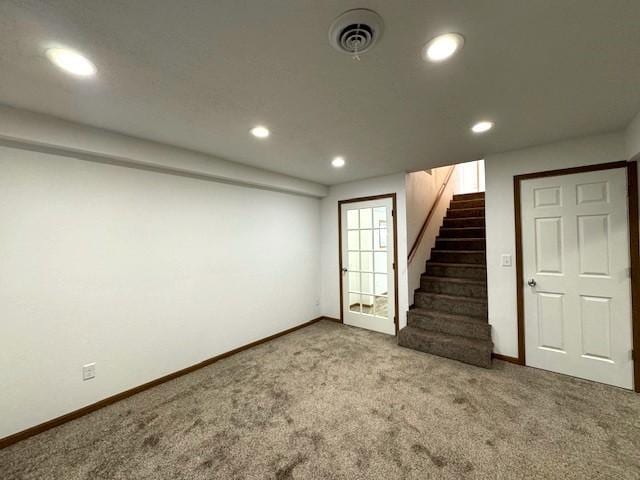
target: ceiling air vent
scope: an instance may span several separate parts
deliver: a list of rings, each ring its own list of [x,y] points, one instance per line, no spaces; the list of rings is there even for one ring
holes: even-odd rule
[[[354,9],[346,12],[339,16],[332,24],[329,31],[329,40],[332,46],[341,52],[357,57],[371,49],[382,35],[383,27],[383,23],[382,19],[376,12],[366,9]]]

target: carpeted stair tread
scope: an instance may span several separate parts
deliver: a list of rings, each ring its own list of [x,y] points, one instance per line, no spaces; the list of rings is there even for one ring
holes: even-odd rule
[[[483,339],[474,339],[453,335],[429,331],[415,327],[408,326],[399,331],[398,344],[402,346],[475,365],[487,368],[491,367],[491,355],[493,347],[491,340]]]
[[[485,279],[473,279],[458,277],[434,276],[426,275],[422,275],[420,279],[420,290],[427,292],[474,298],[487,298],[487,287]]]
[[[485,241],[485,237],[445,237],[439,236],[438,239],[440,240],[444,240],[452,242],[457,242],[476,241]]]
[[[486,270],[486,265],[478,264],[459,263],[451,262],[439,262],[428,260],[426,264],[430,265],[448,267],[458,267],[473,268],[482,269]]]
[[[439,250],[465,250],[482,251],[486,250],[486,243],[484,238],[448,238],[439,236],[436,240],[435,248]]]
[[[449,293],[440,293],[419,289],[414,292],[414,305],[419,308],[427,309],[444,313],[469,316],[484,319],[488,318],[487,302],[486,297],[466,295],[452,295]],[[432,289],[439,288],[431,286]]]
[[[471,338],[482,339],[491,339],[491,327],[487,320],[461,315],[455,315],[418,308],[414,308],[408,311],[408,325],[426,330]]]
[[[491,341],[484,340],[480,339],[474,339],[452,335],[444,334],[436,332],[432,332],[426,331],[422,329],[415,329],[420,333],[434,338],[438,338],[446,342],[457,341],[469,348],[484,350],[491,349],[493,345]]]
[[[442,227],[439,232],[440,238],[479,238],[486,239],[486,232],[485,227]]]
[[[476,227],[485,227],[485,216],[480,216],[478,217],[449,218],[445,217],[443,223],[444,228],[453,228]]]
[[[434,247],[434,250],[436,250],[440,252],[455,253],[474,253],[483,252],[486,250],[455,250],[439,249],[435,249]]]
[[[408,312],[409,316],[437,317],[452,322],[472,323],[477,324],[488,325],[488,320],[481,318],[467,316],[434,311],[429,309],[426,309],[418,307],[412,307]]]
[[[484,199],[485,197],[485,192],[472,192],[474,193],[458,194],[454,194],[452,200],[455,201],[463,200],[476,199]]]
[[[448,250],[433,248],[431,254],[431,259],[437,262],[447,263],[454,262],[452,263],[475,264],[486,265],[486,251],[482,250]]]
[[[486,280],[476,279],[472,279],[460,277],[448,277],[434,276],[426,274],[422,274],[421,279],[443,282],[459,284],[472,284],[477,285],[486,286]]]
[[[444,277],[445,278],[449,277],[473,279],[486,281],[486,265],[482,263],[475,264],[471,263],[453,263],[439,262],[428,260],[426,263],[426,270],[425,275],[440,278]]]
[[[485,207],[474,207],[470,208],[448,209],[446,216],[448,218],[470,218],[485,217]]]
[[[450,203],[450,208],[453,209],[465,208],[480,207],[484,207],[485,204],[484,199],[466,199],[462,200],[452,200]]]
[[[487,298],[471,298],[464,296],[457,295],[443,294],[431,292],[427,292],[419,289],[415,293],[423,296],[436,297],[452,301],[458,301],[462,303],[468,303],[487,304]]]

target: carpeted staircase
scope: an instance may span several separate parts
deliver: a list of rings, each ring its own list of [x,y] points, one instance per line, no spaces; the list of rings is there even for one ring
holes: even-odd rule
[[[408,311],[408,325],[399,332],[398,343],[402,346],[490,369],[493,346],[487,314],[484,196],[482,192],[473,194],[454,195],[430,258],[426,265],[426,271],[421,278],[421,285],[414,295],[414,306]]]

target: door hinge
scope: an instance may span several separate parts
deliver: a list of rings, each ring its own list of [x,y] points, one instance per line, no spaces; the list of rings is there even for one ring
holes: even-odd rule
[[[631,351],[631,360],[634,361],[635,361],[635,353],[633,349]]]
[[[391,216],[394,217],[395,215],[395,210],[393,209],[391,209]]]
[[[395,270],[396,266],[395,267],[395,262],[393,262],[392,265],[392,269]]]

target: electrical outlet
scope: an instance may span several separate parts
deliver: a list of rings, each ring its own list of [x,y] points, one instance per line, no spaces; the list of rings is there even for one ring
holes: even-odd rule
[[[502,254],[501,259],[501,266],[506,267],[511,267],[512,265],[512,256],[509,254]]]
[[[89,380],[94,378],[95,376],[95,366],[96,366],[95,362],[93,363],[87,364],[82,367],[82,371],[83,381]]]

